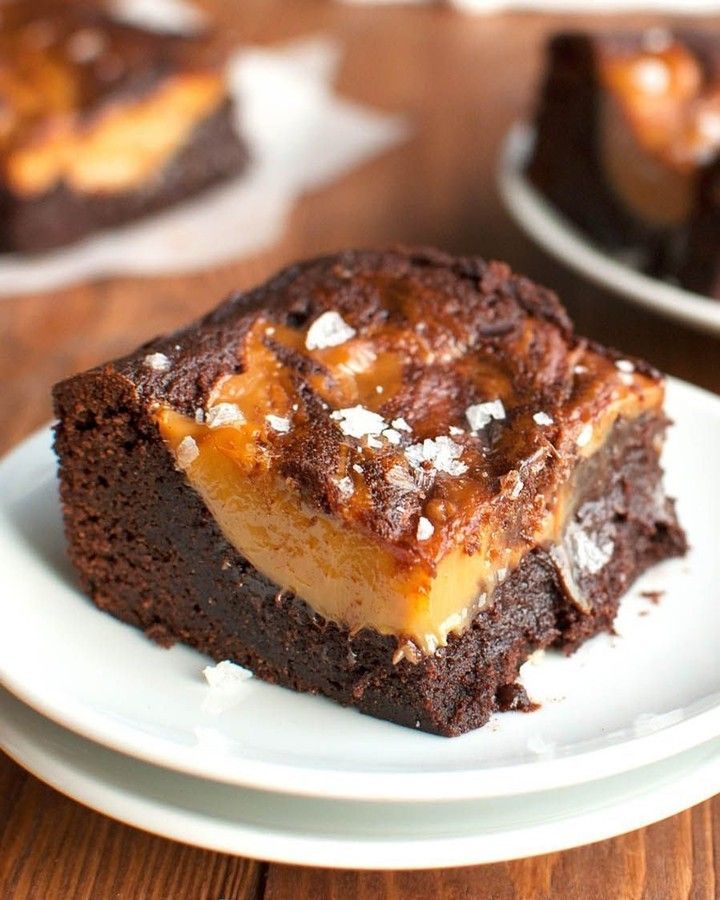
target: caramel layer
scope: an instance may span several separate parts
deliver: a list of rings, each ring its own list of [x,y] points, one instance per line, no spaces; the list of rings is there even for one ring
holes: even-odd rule
[[[619,416],[629,419],[662,405],[663,389],[659,382],[587,350],[577,364],[576,386],[545,431],[530,418],[525,403],[518,407],[506,377],[480,358],[463,360],[463,377],[479,379],[489,391],[506,390],[507,418],[493,426],[499,432],[493,452],[486,435],[466,429],[455,448],[460,467],[418,472],[407,461],[426,436],[402,429],[388,439],[383,432],[374,440],[346,435],[336,423],[338,410],[359,401],[383,410],[379,397],[396,397],[402,386],[402,342],[385,340],[388,335],[353,337],[339,346],[307,351],[302,332],[260,320],[249,332],[245,345],[243,373],[220,380],[209,397],[207,410],[193,419],[162,404],[155,410],[160,433],[229,542],[280,589],[294,592],[324,617],[355,631],[365,627],[400,637],[427,654],[446,643],[450,633],[461,632],[528,550],[558,543],[573,512],[573,475],[584,459],[601,450]],[[303,455],[298,449],[320,425],[338,433],[330,478],[336,492],[332,513],[304,493],[301,477],[286,474],[285,460]],[[406,523],[393,534],[373,530],[372,504],[379,478],[405,485],[417,498]],[[463,430],[436,410],[432,424],[438,436]],[[314,401],[297,389],[298,357]],[[498,478],[491,475],[494,456],[504,462]]]

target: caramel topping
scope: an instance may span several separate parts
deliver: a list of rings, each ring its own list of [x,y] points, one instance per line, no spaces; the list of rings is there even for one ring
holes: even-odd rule
[[[498,354],[496,345],[463,346],[443,343],[445,364],[438,366],[436,349],[400,320],[385,319],[375,327],[361,327],[350,319],[347,339],[330,347],[307,347],[307,330],[258,315],[246,332],[241,348],[242,372],[219,379],[209,394],[203,422],[161,404],[156,413],[159,430],[194,489],[199,493],[227,538],[249,562],[284,590],[292,590],[320,614],[353,630],[366,627],[401,636],[428,654],[464,628],[502,580],[532,547],[556,543],[573,511],[572,475],[580,460],[601,448],[618,416],[629,418],[662,404],[662,383],[581,346],[551,363],[552,329],[538,345],[541,328],[525,323],[504,339],[510,354]],[[567,388],[545,392],[543,427],[536,424],[538,378],[565,378]],[[523,364],[543,348],[546,367],[529,378]],[[408,390],[437,390],[426,402],[408,401]]]

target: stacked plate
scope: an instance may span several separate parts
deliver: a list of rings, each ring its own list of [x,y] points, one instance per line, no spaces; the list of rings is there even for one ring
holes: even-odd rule
[[[675,421],[666,452],[667,479],[693,547],[688,558],[667,562],[647,575],[624,600],[615,635],[595,638],[569,659],[549,653],[523,667],[523,682],[542,708],[532,714],[506,713],[476,732],[450,741],[372,720],[316,697],[303,696],[251,679],[226,687],[210,687],[201,674],[208,661],[184,646],[163,651],[138,632],[99,612],[76,588],[64,552],[49,431],[38,433],[0,463],[0,683],[0,745],[11,757],[57,789],[102,812],[143,829],[208,848],[276,861],[353,868],[421,868],[479,863],[543,853],[602,839],[666,817],[720,791],[720,468],[720,399],[679,382],[668,384],[668,411]]]

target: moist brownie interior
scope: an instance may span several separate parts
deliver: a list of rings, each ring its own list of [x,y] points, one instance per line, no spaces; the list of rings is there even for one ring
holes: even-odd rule
[[[84,588],[97,604],[165,645],[181,640],[218,659],[234,659],[268,681],[330,697],[372,715],[438,734],[453,735],[478,727],[497,709],[526,707],[529,702],[516,682],[519,667],[534,650],[555,645],[569,652],[591,635],[611,628],[621,595],[648,565],[685,551],[684,535],[663,492],[659,456],[665,427],[662,378],[653,368],[578,337],[556,295],[498,264],[425,250],[385,252],[351,251],[296,264],[250,292],[236,294],[199,322],[141,347],[135,354],[64,381],[55,388],[61,491],[70,552]]]

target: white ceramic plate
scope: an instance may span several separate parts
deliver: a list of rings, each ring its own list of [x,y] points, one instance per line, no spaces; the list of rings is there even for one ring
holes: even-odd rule
[[[322,698],[297,694],[253,679],[244,685],[241,699],[226,710],[200,674],[207,660],[188,648],[160,649],[137,631],[98,611],[75,587],[64,552],[48,432],[37,434],[0,463],[0,682],[36,710],[85,737],[147,761],[195,775],[251,787],[324,797],[388,800],[446,800],[520,794],[597,779],[667,757],[720,735],[720,474],[720,398],[674,380],[669,384],[668,409],[677,423],[670,436],[666,456],[669,490],[679,497],[679,512],[693,545],[689,558],[665,562],[647,575],[625,600],[618,623],[619,637],[597,636],[570,659],[549,653],[539,665],[527,665],[523,674],[531,696],[541,701],[542,709],[530,715],[511,713],[496,716],[485,728],[452,740],[415,732],[344,709]],[[639,594],[644,590],[662,590],[666,593],[657,607]]]
[[[617,260],[594,244],[580,230],[567,220],[537,191],[524,175],[534,139],[534,130],[527,125],[517,124],[509,133],[502,152],[498,176],[500,192],[506,206],[516,221],[531,238],[557,259],[589,279],[644,307],[707,332],[720,335],[720,301],[685,290],[670,283],[646,275]]]
[[[650,824],[697,803],[720,791],[720,741],[716,740],[674,757],[606,780],[519,797],[443,803],[372,803],[313,799],[230,786],[164,770],[100,747],[51,723],[0,689],[0,748],[51,786],[100,812],[150,832],[214,850],[285,863],[350,868],[394,869],[431,868],[487,863],[557,851],[604,839]]]

